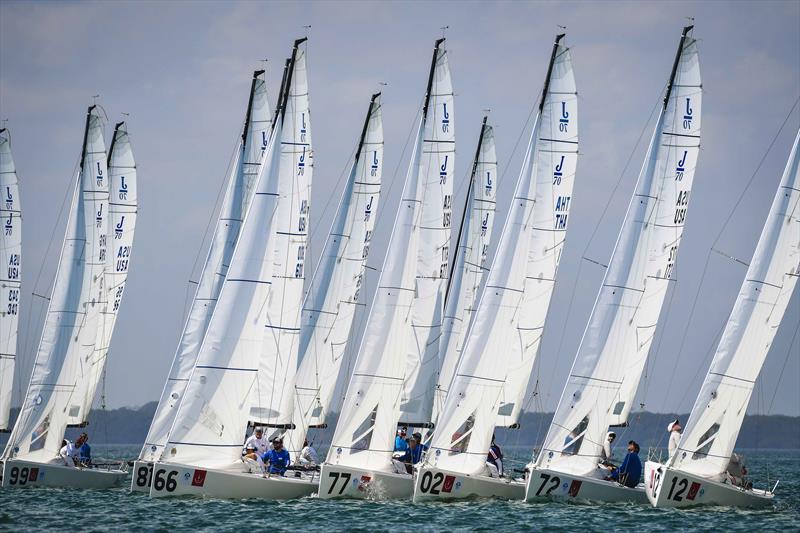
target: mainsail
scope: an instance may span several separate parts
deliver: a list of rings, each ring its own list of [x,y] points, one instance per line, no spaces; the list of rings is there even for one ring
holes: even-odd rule
[[[282,136],[274,139],[280,143],[280,159],[277,194],[279,195],[273,229],[274,233],[272,283],[270,289],[258,380],[253,392],[250,413],[250,421],[280,427],[291,427],[294,402],[294,379],[298,365],[302,303],[304,299],[305,264],[310,227],[309,216],[313,166],[313,156],[308,91],[305,38],[296,41],[287,66],[281,112],[283,123]]]
[[[677,451],[671,458],[671,466],[682,471],[717,480],[724,478],[752,393],[754,385],[782,320],[800,275],[800,135],[799,131],[752,259],[707,375],[693,408]]]
[[[497,179],[497,162],[493,127],[487,124],[487,117],[484,115],[470,179],[464,214],[456,243],[456,252],[445,299],[445,307],[439,343],[440,368],[437,377],[432,420],[436,421],[446,398],[447,392],[461,354],[466,331],[473,316],[479,288],[486,272],[485,264],[495,218]]]
[[[7,268],[0,276],[2,283],[0,287],[0,432],[9,428],[9,415],[11,406],[17,347],[18,317],[20,308],[21,258],[21,210],[17,177],[10,146],[10,132],[4,128],[0,130],[0,192],[2,199],[0,206],[0,218],[4,228],[0,236],[0,259]]]
[[[540,455],[536,465],[579,474],[595,472],[608,426],[626,424],[656,329],[668,286],[674,279],[674,268],[686,216],[700,143],[702,89],[696,41],[688,35],[692,27],[684,28],[657,124],[602,285]]]
[[[271,129],[271,113],[269,108],[264,70],[256,70],[253,76],[243,132],[236,151],[236,157],[228,180],[227,189],[208,253],[170,371],[139,458],[153,461],[160,457],[191,372],[222,287],[245,214],[252,198],[255,185],[264,157]]]
[[[452,92],[446,54],[440,38],[435,45],[427,92],[401,199],[379,281],[327,461],[391,472],[391,457],[401,405],[401,397],[407,399],[405,413],[427,421],[431,413],[436,345],[432,324],[442,316],[442,281],[447,278],[448,252],[445,236],[449,236],[452,163],[454,145],[452,133]],[[420,395],[412,397],[408,392],[418,390]],[[433,204],[425,198],[429,196],[434,198]],[[430,210],[436,205],[436,217]]]
[[[556,37],[536,119],[509,213],[471,326],[434,435],[427,461],[438,467],[471,474],[484,472],[486,457],[498,419],[498,409],[521,399],[538,349],[565,237],[578,156],[578,124],[577,93],[569,49],[561,43],[563,34]],[[511,416],[519,408],[500,413]],[[515,372],[527,372],[527,376],[516,376]],[[509,391],[510,386],[523,389]]]
[[[301,450],[309,428],[324,425],[328,414],[357,309],[364,306],[361,295],[370,243],[379,202],[383,161],[383,132],[380,93],[372,96],[350,173],[332,226],[315,273],[304,305],[300,344],[301,363],[297,373],[294,397],[294,412],[291,419],[296,428],[287,432],[284,437],[288,449],[293,452]]]
[[[96,391],[102,377],[126,283],[132,250],[137,213],[137,179],[135,162],[125,122],[121,122],[116,125],[108,157],[109,187],[108,220],[110,232],[107,232],[107,242],[111,243],[106,256],[106,270],[101,282],[101,308],[94,350],[84,366],[84,379],[80,381],[83,388],[83,401],[80,418],[83,423],[88,423],[88,418]]]
[[[58,454],[67,425],[80,422],[82,396],[82,365],[93,352],[96,337],[101,298],[101,282],[105,270],[107,249],[106,234],[108,211],[108,175],[102,120],[95,105],[88,109],[80,164],[59,263],[29,386],[17,421],[2,458],[14,457],[47,463]]]
[[[255,393],[258,388],[264,358],[269,356],[272,368],[279,367],[282,353],[266,351],[272,337],[264,331],[271,308],[273,275],[278,236],[280,204],[291,185],[281,181],[295,181],[303,152],[290,152],[284,147],[294,139],[299,139],[300,117],[292,115],[288,101],[297,91],[293,87],[294,60],[297,56],[301,41],[296,42],[283,93],[279,96],[279,108],[250,206],[245,216],[217,302],[167,440],[161,461],[223,469],[240,466],[240,457]],[[284,366],[287,375],[295,369]],[[288,164],[292,172],[281,169]]]

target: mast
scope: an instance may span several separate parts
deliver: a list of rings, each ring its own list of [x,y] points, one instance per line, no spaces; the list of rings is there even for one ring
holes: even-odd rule
[[[423,108],[423,114],[422,112],[423,121],[427,120],[429,105],[434,78],[434,74],[440,46],[445,41],[444,37],[435,41],[435,43],[428,80],[426,88],[426,93]]]
[[[546,98],[550,85],[553,68],[556,58],[560,42],[566,35],[563,33],[557,35],[555,39],[546,75],[539,106],[539,113],[543,111]]]
[[[261,69],[262,70],[254,70],[253,77],[251,83],[251,89],[249,95],[242,136],[242,143],[244,146],[247,142],[247,138],[251,116],[253,101],[259,76],[265,74],[265,70]]]
[[[688,32],[692,30],[694,26],[690,25],[683,28],[681,36],[668,83],[663,102],[663,110],[666,111],[671,94],[680,60],[688,34]]]

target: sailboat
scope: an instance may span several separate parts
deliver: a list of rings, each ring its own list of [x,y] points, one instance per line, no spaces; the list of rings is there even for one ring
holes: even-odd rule
[[[152,463],[159,459],[165,447],[169,430],[173,423],[210,320],[221,290],[246,211],[251,202],[271,131],[272,119],[268,101],[264,70],[256,70],[253,74],[243,130],[235,152],[236,157],[227,181],[227,188],[208,252],[201,272],[196,290],[169,373],[144,444],[138,458],[134,463],[130,490],[148,492],[152,479]]]
[[[524,483],[507,477],[491,477],[486,466],[486,459],[496,425],[513,425],[507,420],[520,410],[516,404],[524,393],[539,346],[565,239],[578,155],[578,123],[577,92],[569,49],[562,43],[563,33],[555,39],[535,122],[512,202],[484,288],[428,452],[417,473],[414,489],[414,501],[459,499],[473,496],[521,499],[524,494]],[[511,375],[527,371],[527,376]]]
[[[292,420],[294,428],[287,430],[283,437],[286,448],[296,463],[310,429],[327,427],[326,422],[345,356],[357,310],[364,305],[362,296],[366,265],[380,198],[384,145],[380,93],[372,95],[348,179],[341,197],[340,203],[304,304],[299,353],[302,357],[295,384]]]
[[[292,326],[292,320],[299,320],[302,292],[291,279],[303,280],[312,161],[309,125],[305,38],[294,42],[291,58],[287,62],[277,111],[264,159],[217,301],[161,456],[153,466],[150,497],[190,495],[230,498],[284,499],[309,495],[317,489],[313,477],[266,476],[242,458],[242,449],[248,427],[253,421],[277,428],[290,428],[294,375],[296,371],[298,327]],[[286,312],[281,315],[274,314],[281,301],[286,303]],[[291,315],[297,305],[297,317]]]
[[[657,123],[632,197],[603,281],[569,376],[539,455],[528,468],[525,500],[532,501],[551,497],[578,498],[583,500],[647,502],[642,485],[632,488],[605,479],[610,471],[600,466],[602,447],[609,427],[626,425],[659,319],[665,296],[671,282],[686,215],[700,144],[702,90],[696,40],[689,35],[692,25],[683,30]]]
[[[20,414],[3,455],[3,487],[60,486],[83,488],[106,488],[119,484],[128,472],[115,465],[88,468],[76,467],[59,455],[65,431],[69,425],[86,417],[91,406],[91,397],[84,406],[94,374],[87,364],[93,362],[97,348],[102,354],[100,364],[105,360],[115,317],[120,303],[125,277],[128,271],[136,206],[136,170],[125,126],[120,123],[115,130],[112,150],[107,159],[102,129],[102,120],[96,105],[88,109],[80,166],[73,195],[66,234],[32,375]],[[114,191],[127,190],[127,198],[116,200],[114,210],[109,210],[109,188]],[[112,224],[123,231],[119,239],[108,239]],[[117,263],[117,256],[125,262]]]
[[[7,267],[0,286],[0,365],[0,432],[6,432],[9,427],[9,418],[11,405],[17,348],[18,318],[20,307],[21,265],[21,209],[17,176],[10,146],[10,131],[2,127],[0,131],[0,192],[2,199],[0,206],[0,217],[4,228],[0,236],[0,258]]]
[[[654,507],[684,507],[700,505],[716,505],[754,507],[771,505],[775,489],[753,489],[744,472],[733,472],[731,466],[734,447],[758,376],[780,325],[800,275],[800,131],[798,131],[791,153],[753,256],[712,362],[676,451],[664,465],[648,461],[645,466],[646,488],[647,497]]]
[[[401,200],[378,285],[330,449],[321,470],[319,498],[364,498],[378,495],[389,498],[409,498],[412,492],[412,476],[403,469],[399,474],[392,457],[398,423],[419,426],[431,426],[435,374],[438,366],[438,337],[443,311],[444,286],[449,272],[449,244],[452,209],[454,137],[453,93],[447,54],[441,38],[435,43],[424,103]]]
[[[456,243],[456,253],[451,270],[445,295],[445,308],[439,345],[440,367],[437,377],[433,408],[433,421],[437,421],[461,354],[466,332],[474,314],[479,289],[487,271],[485,265],[494,223],[496,206],[496,192],[498,184],[497,165],[494,132],[492,126],[487,124],[488,116],[483,116],[478,143]]]

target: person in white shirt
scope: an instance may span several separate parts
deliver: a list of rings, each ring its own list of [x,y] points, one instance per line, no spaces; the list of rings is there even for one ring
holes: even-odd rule
[[[78,465],[79,450],[85,441],[85,434],[83,434],[73,443],[65,439],[63,442],[64,444],[59,452],[59,456],[64,462],[65,466],[71,466],[73,467]]]
[[[298,461],[300,465],[315,465],[319,463],[318,454],[311,444],[310,446],[306,438],[303,443],[303,447],[300,453]]]
[[[602,455],[601,453],[602,464],[607,465],[613,464],[613,452],[611,447],[616,438],[615,432],[609,431],[607,435],[606,439],[603,444]]]
[[[682,428],[680,424],[678,419],[669,424],[667,428],[668,432],[670,433],[668,447],[669,454],[670,458],[677,450],[681,437],[681,432]]]
[[[262,428],[258,427],[251,436],[247,438],[244,447],[244,455],[249,458],[255,460],[268,451],[269,447],[268,439],[264,437]]]

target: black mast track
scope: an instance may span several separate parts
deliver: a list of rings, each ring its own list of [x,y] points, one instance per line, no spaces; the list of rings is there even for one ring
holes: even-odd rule
[[[487,123],[488,116],[486,114],[483,118],[474,160],[467,192],[467,196],[465,200],[461,221],[456,242],[456,249],[454,259],[452,262],[446,288],[445,295],[444,304],[446,307],[450,294],[451,286],[457,260],[457,257],[461,247],[461,242],[463,230],[467,216],[475,180],[481,150]]]
[[[281,104],[283,100],[283,95],[286,84],[287,74],[289,66],[291,59],[287,58],[285,62],[283,74],[278,96],[276,107],[273,120],[271,126],[273,130],[280,114],[281,110]]]
[[[561,40],[565,37],[564,33],[556,35],[547,72],[539,106],[540,113],[542,112],[549,87],[554,63]]]
[[[252,107],[256,85],[259,76],[264,74],[266,70],[254,70],[251,86],[246,113],[244,126],[242,136],[242,141],[244,147],[247,141],[247,136],[249,129],[249,124],[251,117]]]
[[[116,142],[117,138],[117,134],[120,129],[125,123],[123,120],[122,122],[118,122],[115,126],[114,133],[109,150],[107,159],[110,165],[113,152]]]
[[[282,123],[285,118],[285,112],[292,81],[293,71],[298,51],[300,45],[308,40],[307,37],[295,40],[291,56],[287,63],[287,70],[285,74],[285,85],[280,108],[280,116]]]
[[[82,171],[84,168],[84,162],[86,151],[87,144],[88,140],[88,129],[90,124],[90,120],[92,112],[96,107],[96,105],[93,105],[88,108],[86,118],[84,135],[81,152],[80,161],[80,167]]]
[[[359,142],[356,150],[355,157],[355,162],[358,162],[360,157],[360,153],[364,143],[370,119],[375,108],[377,97],[378,99],[381,95],[380,91],[372,95],[365,120]]]
[[[445,41],[445,38],[439,38],[435,43],[427,85],[424,105],[423,108],[423,120],[427,119],[427,115],[432,87],[434,73],[440,45]]]
[[[690,25],[683,28],[681,37],[671,72],[666,92],[663,103],[663,109],[666,110],[677,72],[677,70],[686,39],[689,31],[693,30],[693,25]]]

